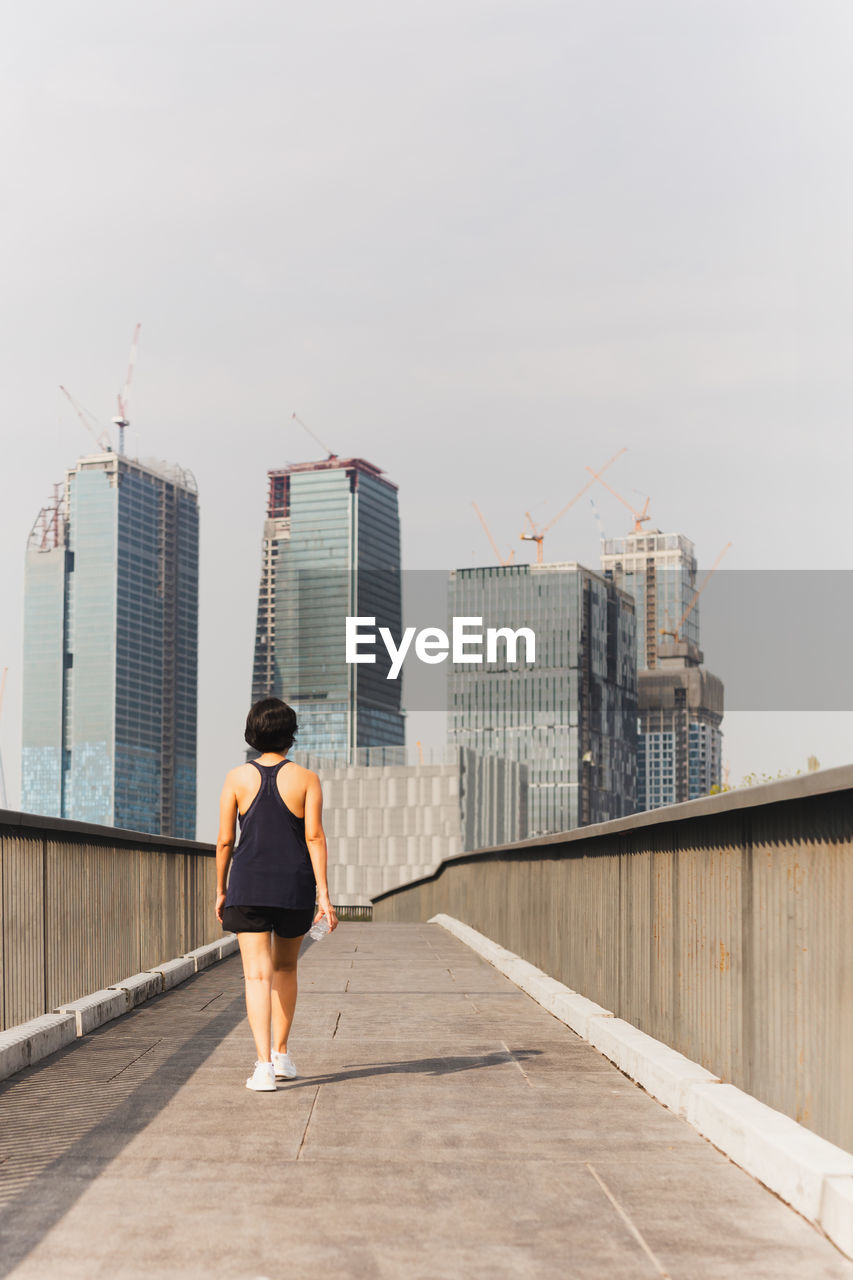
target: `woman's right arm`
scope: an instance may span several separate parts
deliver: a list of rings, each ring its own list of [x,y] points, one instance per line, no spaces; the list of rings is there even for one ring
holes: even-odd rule
[[[220,818],[216,849],[217,886],[215,908],[216,917],[222,924],[222,910],[225,902],[227,877],[235,843],[236,833],[237,800],[231,772],[226,778],[220,798]]]
[[[327,848],[325,835],[322,823],[322,791],[320,781],[316,774],[310,772],[305,799],[305,836],[317,887],[318,910],[317,919],[325,915],[332,930],[337,926],[338,921],[330,900],[327,881]]]

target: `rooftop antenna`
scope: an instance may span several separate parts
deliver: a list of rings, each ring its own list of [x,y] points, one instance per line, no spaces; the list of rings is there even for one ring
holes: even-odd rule
[[[112,419],[113,423],[119,427],[119,444],[118,451],[119,455],[124,455],[125,449],[125,430],[130,424],[127,415],[127,406],[136,360],[141,323],[137,323],[133,334],[128,368],[123,391],[117,396],[118,415]]]
[[[327,452],[327,460],[337,459],[338,455],[330,449],[328,445],[320,439],[318,435],[293,411],[292,418]]]

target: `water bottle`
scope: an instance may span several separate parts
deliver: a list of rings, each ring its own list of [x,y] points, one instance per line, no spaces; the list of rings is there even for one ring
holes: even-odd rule
[[[329,933],[330,929],[328,918],[324,915],[310,927],[308,936],[314,941],[320,940]]]

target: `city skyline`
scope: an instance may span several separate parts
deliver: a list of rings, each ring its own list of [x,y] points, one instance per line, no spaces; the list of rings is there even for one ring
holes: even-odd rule
[[[425,716],[419,714],[419,709],[413,713],[409,713],[411,731],[407,733],[407,744],[410,748],[419,733],[427,747],[434,746],[440,747],[446,741],[446,733],[444,727],[430,735],[430,721],[434,722],[435,718],[432,712],[427,712]],[[494,563],[494,556],[487,546],[485,555],[479,557],[473,553],[471,557],[473,564],[479,563],[483,567],[488,567],[489,562]],[[612,553],[613,539],[602,538],[599,547],[599,554],[605,554],[605,558],[609,561],[613,556],[607,555],[608,547]],[[323,465],[316,460],[296,465],[296,469],[309,472],[314,468]],[[690,579],[698,581],[700,586],[704,575],[700,572],[697,576],[693,571],[691,567]],[[278,472],[274,470],[267,473],[268,484],[270,476],[284,474],[280,468]],[[623,544],[630,543],[631,535],[627,534],[619,541]],[[595,574],[599,571],[588,565],[583,567],[589,569]],[[405,521],[405,494],[403,500],[403,516]],[[806,761],[798,762],[796,767],[803,767]],[[686,539],[689,545],[692,553],[692,540]],[[203,787],[205,781],[202,775],[200,781]],[[428,723],[425,731],[423,727],[424,722]],[[550,564],[550,558],[546,558],[546,564]],[[824,761],[823,763],[834,763],[834,761]],[[210,824],[210,814],[206,819]],[[462,568],[463,566],[458,565],[454,568]],[[138,460],[127,459],[128,462]],[[404,563],[403,570],[408,567]],[[649,533],[656,533],[653,529]],[[727,720],[730,713],[727,712]]]
[[[545,524],[589,477],[585,469],[628,447],[607,478],[629,501],[650,499],[652,522],[692,538],[702,574],[728,540],[727,571],[847,569],[852,372],[849,360],[852,178],[840,164],[852,102],[846,57],[853,17],[847,5],[668,3],[483,8],[469,3],[301,10],[253,1],[205,15],[191,5],[130,14],[87,0],[73,12],[50,0],[45,11],[15,13],[2,88],[11,130],[2,342],[4,348],[0,664],[9,668],[0,739],[10,805],[19,801],[23,540],[51,480],[87,443],[57,384],[109,420],[123,379],[131,324],[143,320],[127,452],[191,460],[202,492],[199,833],[213,834],[221,776],[240,759],[256,612],[259,521],[268,469],[315,453],[290,417],[294,409],[338,452],[376,459],[406,494],[401,548],[412,570],[490,563],[489,547],[470,504],[478,502],[503,553],[531,560],[524,513]],[[849,761],[853,713],[727,711],[725,751],[732,777]],[[585,498],[548,533],[546,558],[598,565],[599,527]],[[592,490],[608,537],[629,532],[625,510],[604,490]]]

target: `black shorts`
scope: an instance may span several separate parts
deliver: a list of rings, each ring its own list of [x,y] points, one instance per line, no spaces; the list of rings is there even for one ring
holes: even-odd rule
[[[314,909],[295,909],[261,906],[225,906],[222,913],[222,924],[225,931],[237,933],[246,932],[260,933],[273,931],[279,936],[285,938],[299,937],[307,933],[313,922],[315,913]]]

